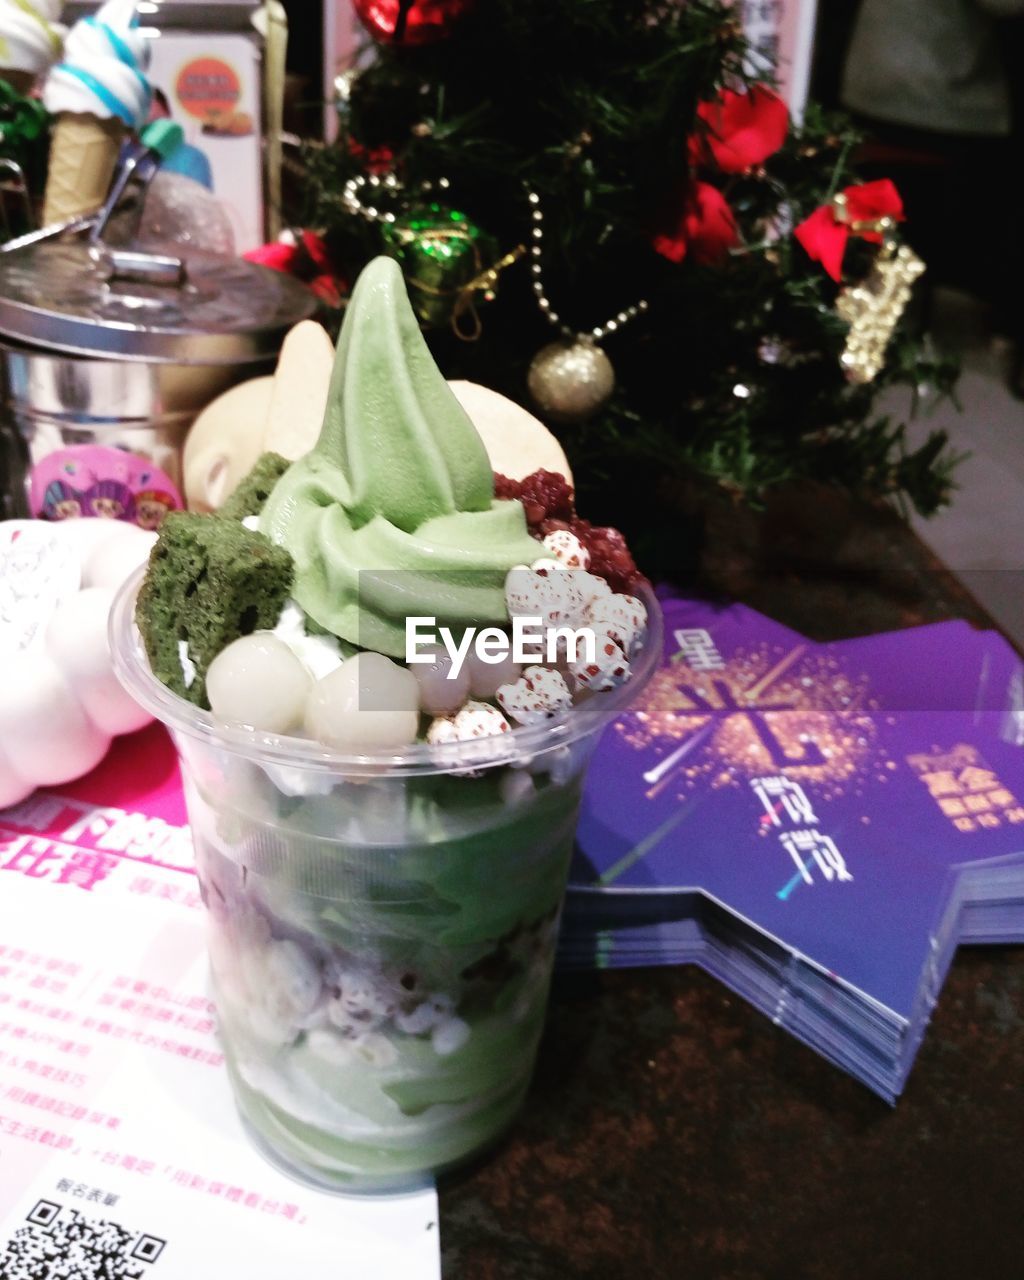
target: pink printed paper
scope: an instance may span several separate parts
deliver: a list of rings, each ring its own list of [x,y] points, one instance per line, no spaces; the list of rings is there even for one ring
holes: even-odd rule
[[[319,1280],[337,1276],[339,1240],[344,1242],[344,1267],[365,1280],[437,1280],[441,1273],[434,1188],[402,1196],[345,1198],[308,1189],[278,1172],[250,1147],[235,1113],[207,990],[204,921],[175,752],[165,730],[155,725],[116,742],[101,766],[72,785],[36,793],[0,816],[0,1275],[37,1274],[41,1259],[80,1280],[115,1274],[164,1280],[192,1280],[206,1276],[245,1276],[247,1280],[280,1280],[284,1272]]]

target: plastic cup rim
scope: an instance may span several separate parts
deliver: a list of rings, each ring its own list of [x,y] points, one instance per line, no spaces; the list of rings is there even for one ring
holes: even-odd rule
[[[386,750],[364,753],[343,753],[311,739],[259,731],[247,726],[223,723],[172,692],[152,674],[134,615],[137,596],[147,567],[143,564],[118,590],[110,613],[108,635],[115,675],[128,692],[142,707],[173,732],[267,765],[342,776],[369,777],[464,773],[506,765],[525,765],[540,755],[569,746],[600,731],[631,705],[660,665],[663,646],[662,610],[652,588],[646,583],[634,590],[647,609],[648,621],[643,646],[631,662],[631,678],[618,688],[593,695],[564,715],[535,725],[514,727],[507,733],[440,746],[417,742],[399,751]]]

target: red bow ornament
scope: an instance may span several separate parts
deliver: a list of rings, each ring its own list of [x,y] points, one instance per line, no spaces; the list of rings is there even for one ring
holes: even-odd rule
[[[712,265],[722,259],[740,241],[739,232],[731,209],[721,192],[711,184],[700,181],[693,183],[685,199],[681,213],[672,230],[655,236],[652,243],[656,251],[675,263],[681,263],[691,250],[694,257],[702,265]]]
[[[856,235],[872,243],[882,243],[888,230],[904,218],[903,204],[897,189],[889,178],[847,187],[828,204],[821,206],[795,228],[794,235],[812,260],[820,262],[829,276],[838,283],[841,279],[843,259],[850,235]]]
[[[760,164],[780,149],[787,134],[789,122],[788,110],[782,99],[766,85],[756,84],[743,93],[723,88],[715,100],[699,103],[697,116],[703,127],[690,138],[688,146],[690,162],[694,166],[713,163],[722,171],[728,173],[743,173]]]
[[[283,240],[260,246],[241,255],[247,260],[296,277],[304,282],[329,306],[340,307],[347,283],[335,273],[322,238],[314,232],[306,230],[299,233],[298,238],[290,242]]]
[[[388,146],[366,147],[350,137],[348,143],[349,151],[353,159],[360,163],[365,172],[372,175],[382,176],[392,171],[395,166],[395,154]]]

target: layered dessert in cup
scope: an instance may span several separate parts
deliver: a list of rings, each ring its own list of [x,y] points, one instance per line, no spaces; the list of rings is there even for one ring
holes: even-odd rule
[[[482,441],[427,351],[395,263],[377,258],[357,282],[340,337],[322,434],[312,451],[292,464],[266,455],[218,515],[168,515],[143,580],[128,584],[115,606],[111,635],[118,674],[137,699],[170,727],[179,751],[209,928],[212,983],[228,1067],[242,1118],[258,1147],[279,1166],[315,1185],[367,1192],[412,1186],[490,1146],[510,1124],[526,1091],[544,1021],[557,930],[586,765],[604,727],[634,698],[657,665],[661,648],[658,607],[616,533],[578,520],[565,478],[543,470],[518,481],[494,474]],[[537,659],[522,663],[508,647],[520,617],[541,622]],[[424,640],[425,618],[439,624],[433,644]],[[563,630],[571,623],[584,638],[575,646]]]

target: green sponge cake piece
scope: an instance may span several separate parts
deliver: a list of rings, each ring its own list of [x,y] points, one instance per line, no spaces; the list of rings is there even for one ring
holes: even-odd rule
[[[240,636],[274,627],[291,590],[294,566],[290,553],[235,521],[178,511],[169,515],[162,524],[137,601],[136,616],[153,672],[171,691],[206,709],[205,675],[215,655]]]
[[[260,514],[274,486],[291,464],[289,460],[277,453],[267,452],[260,456],[250,471],[241,481],[221,507],[218,513],[221,517],[238,521]]]

